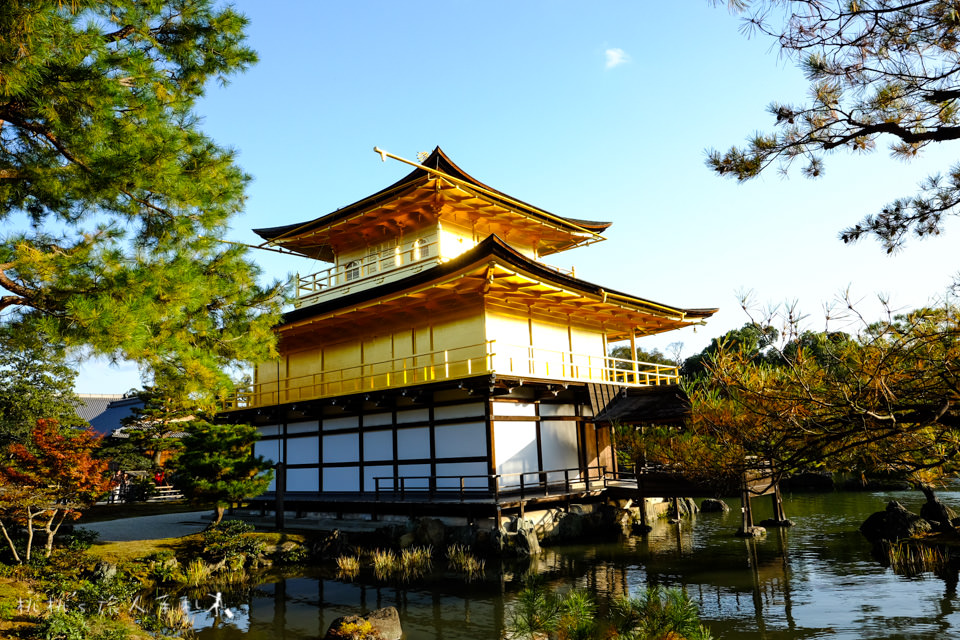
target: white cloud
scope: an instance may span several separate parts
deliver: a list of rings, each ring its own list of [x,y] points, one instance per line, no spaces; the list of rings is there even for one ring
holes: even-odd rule
[[[623,49],[617,48],[610,48],[605,51],[606,63],[606,68],[610,69],[626,63],[630,61],[630,57]]]

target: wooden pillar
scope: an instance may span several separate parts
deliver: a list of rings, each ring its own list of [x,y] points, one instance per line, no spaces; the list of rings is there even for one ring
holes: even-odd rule
[[[635,331],[630,331],[630,338],[631,358],[633,361],[632,365],[633,369],[633,378],[632,382],[635,384],[639,384],[639,372],[637,360],[638,360],[637,353],[636,338]]]
[[[754,524],[753,523],[752,510],[750,500],[750,493],[748,488],[745,483],[741,493],[742,525],[742,530],[746,532],[753,528]]]
[[[783,505],[782,496],[779,487],[779,483],[774,484],[774,491],[772,494],[774,520],[781,522],[785,521],[787,519],[783,509]]]
[[[285,466],[281,461],[275,464],[276,471],[275,486],[275,494],[276,498],[275,507],[275,525],[277,530],[283,530],[285,523],[285,513],[284,498],[286,481]]]

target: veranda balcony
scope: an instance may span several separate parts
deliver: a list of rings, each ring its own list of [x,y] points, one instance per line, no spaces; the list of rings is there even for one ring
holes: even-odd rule
[[[455,256],[440,256],[440,242],[419,240],[408,246],[370,253],[365,257],[306,275],[297,274],[295,281],[294,306],[299,307],[315,304],[359,290],[402,279],[450,259]],[[565,269],[544,263],[540,264],[566,275],[575,276],[575,269]]]
[[[338,369],[324,370],[308,375],[256,383],[240,390],[226,401],[225,410],[237,410],[418,385],[445,380],[453,380],[488,374],[577,383],[600,383],[637,387],[678,383],[678,370],[675,366],[616,358],[600,355],[581,354],[523,345],[513,345],[492,340],[470,346],[422,353]]]

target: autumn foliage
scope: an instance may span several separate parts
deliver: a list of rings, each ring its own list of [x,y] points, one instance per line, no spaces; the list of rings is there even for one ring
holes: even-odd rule
[[[960,465],[960,326],[955,307],[918,310],[864,326],[857,334],[797,332],[761,360],[742,348],[720,349],[708,363],[709,374],[698,383],[687,386],[693,409],[688,432],[732,460],[754,455],[773,462],[780,473],[821,468],[837,471],[899,473],[921,481],[956,471]]]
[[[783,330],[767,331],[769,322],[759,322],[751,333],[767,335],[771,340],[719,339],[698,359],[703,372],[682,383],[691,403],[691,415],[683,426],[623,426],[617,430],[617,447],[637,465],[649,464],[695,482],[720,488],[734,487],[741,473],[761,460],[771,462],[777,477],[804,471],[893,474],[924,483],[960,470],[960,313],[952,306],[917,310],[871,323],[862,323],[857,333],[798,331],[795,318],[783,324]],[[741,339],[747,332],[743,328],[730,333]]]
[[[107,462],[95,458],[94,454],[100,443],[100,438],[91,430],[62,430],[55,420],[38,420],[26,444],[13,444],[8,448],[5,462],[0,468],[0,528],[17,562],[25,562],[30,560],[35,533],[42,530],[46,535],[45,551],[48,558],[52,551],[54,537],[65,520],[79,518],[81,509],[92,504],[110,489]],[[22,559],[11,536],[17,527],[25,527],[27,535],[26,548]]]

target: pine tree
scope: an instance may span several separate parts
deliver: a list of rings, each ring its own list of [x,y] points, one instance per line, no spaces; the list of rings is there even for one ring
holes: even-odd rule
[[[199,502],[212,501],[216,503],[213,526],[221,521],[226,507],[230,504],[265,492],[274,476],[268,460],[253,454],[253,445],[260,436],[255,427],[248,425],[217,425],[200,419],[186,424],[186,436],[181,440],[182,452],[173,463],[177,473],[176,485],[187,497]]]
[[[70,0],[8,0],[0,4],[0,240],[0,312],[3,322],[47,335],[52,341],[111,358],[132,359],[147,369],[188,380],[193,391],[211,388],[223,380],[223,367],[244,360],[263,360],[273,353],[272,327],[278,311],[276,288],[257,285],[258,269],[245,258],[245,249],[220,242],[233,216],[242,210],[247,175],[235,164],[234,154],[201,133],[194,107],[209,80],[224,81],[257,60],[244,41],[245,18],[228,8],[217,8],[212,0]],[[0,348],[17,349],[17,344],[3,343]]]
[[[184,397],[175,391],[149,386],[135,394],[143,403],[143,407],[133,407],[130,415],[121,420],[129,440],[138,453],[151,459],[153,466],[160,467],[165,452],[172,452],[179,448],[179,441],[172,435],[180,432],[185,424],[195,416],[196,408],[184,403]]]
[[[802,173],[811,178],[823,174],[825,155],[831,151],[872,152],[879,141],[889,141],[893,156],[906,160],[916,157],[926,146],[960,139],[960,11],[955,3],[932,0],[908,2],[892,0],[862,0],[839,2],[832,0],[726,0],[730,9],[747,12],[745,31],[773,36],[785,57],[796,61],[810,81],[810,101],[805,104],[772,103],[769,108],[776,131],[752,136],[745,147],[734,147],[725,152],[709,150],[707,164],[719,174],[745,181],[775,166],[786,172],[797,160],[803,164]],[[941,175],[934,175],[924,182],[916,195],[899,199],[840,233],[846,243],[871,235],[880,240],[888,252],[896,250],[911,233],[920,237],[940,233],[945,216],[960,215],[960,163]]]

